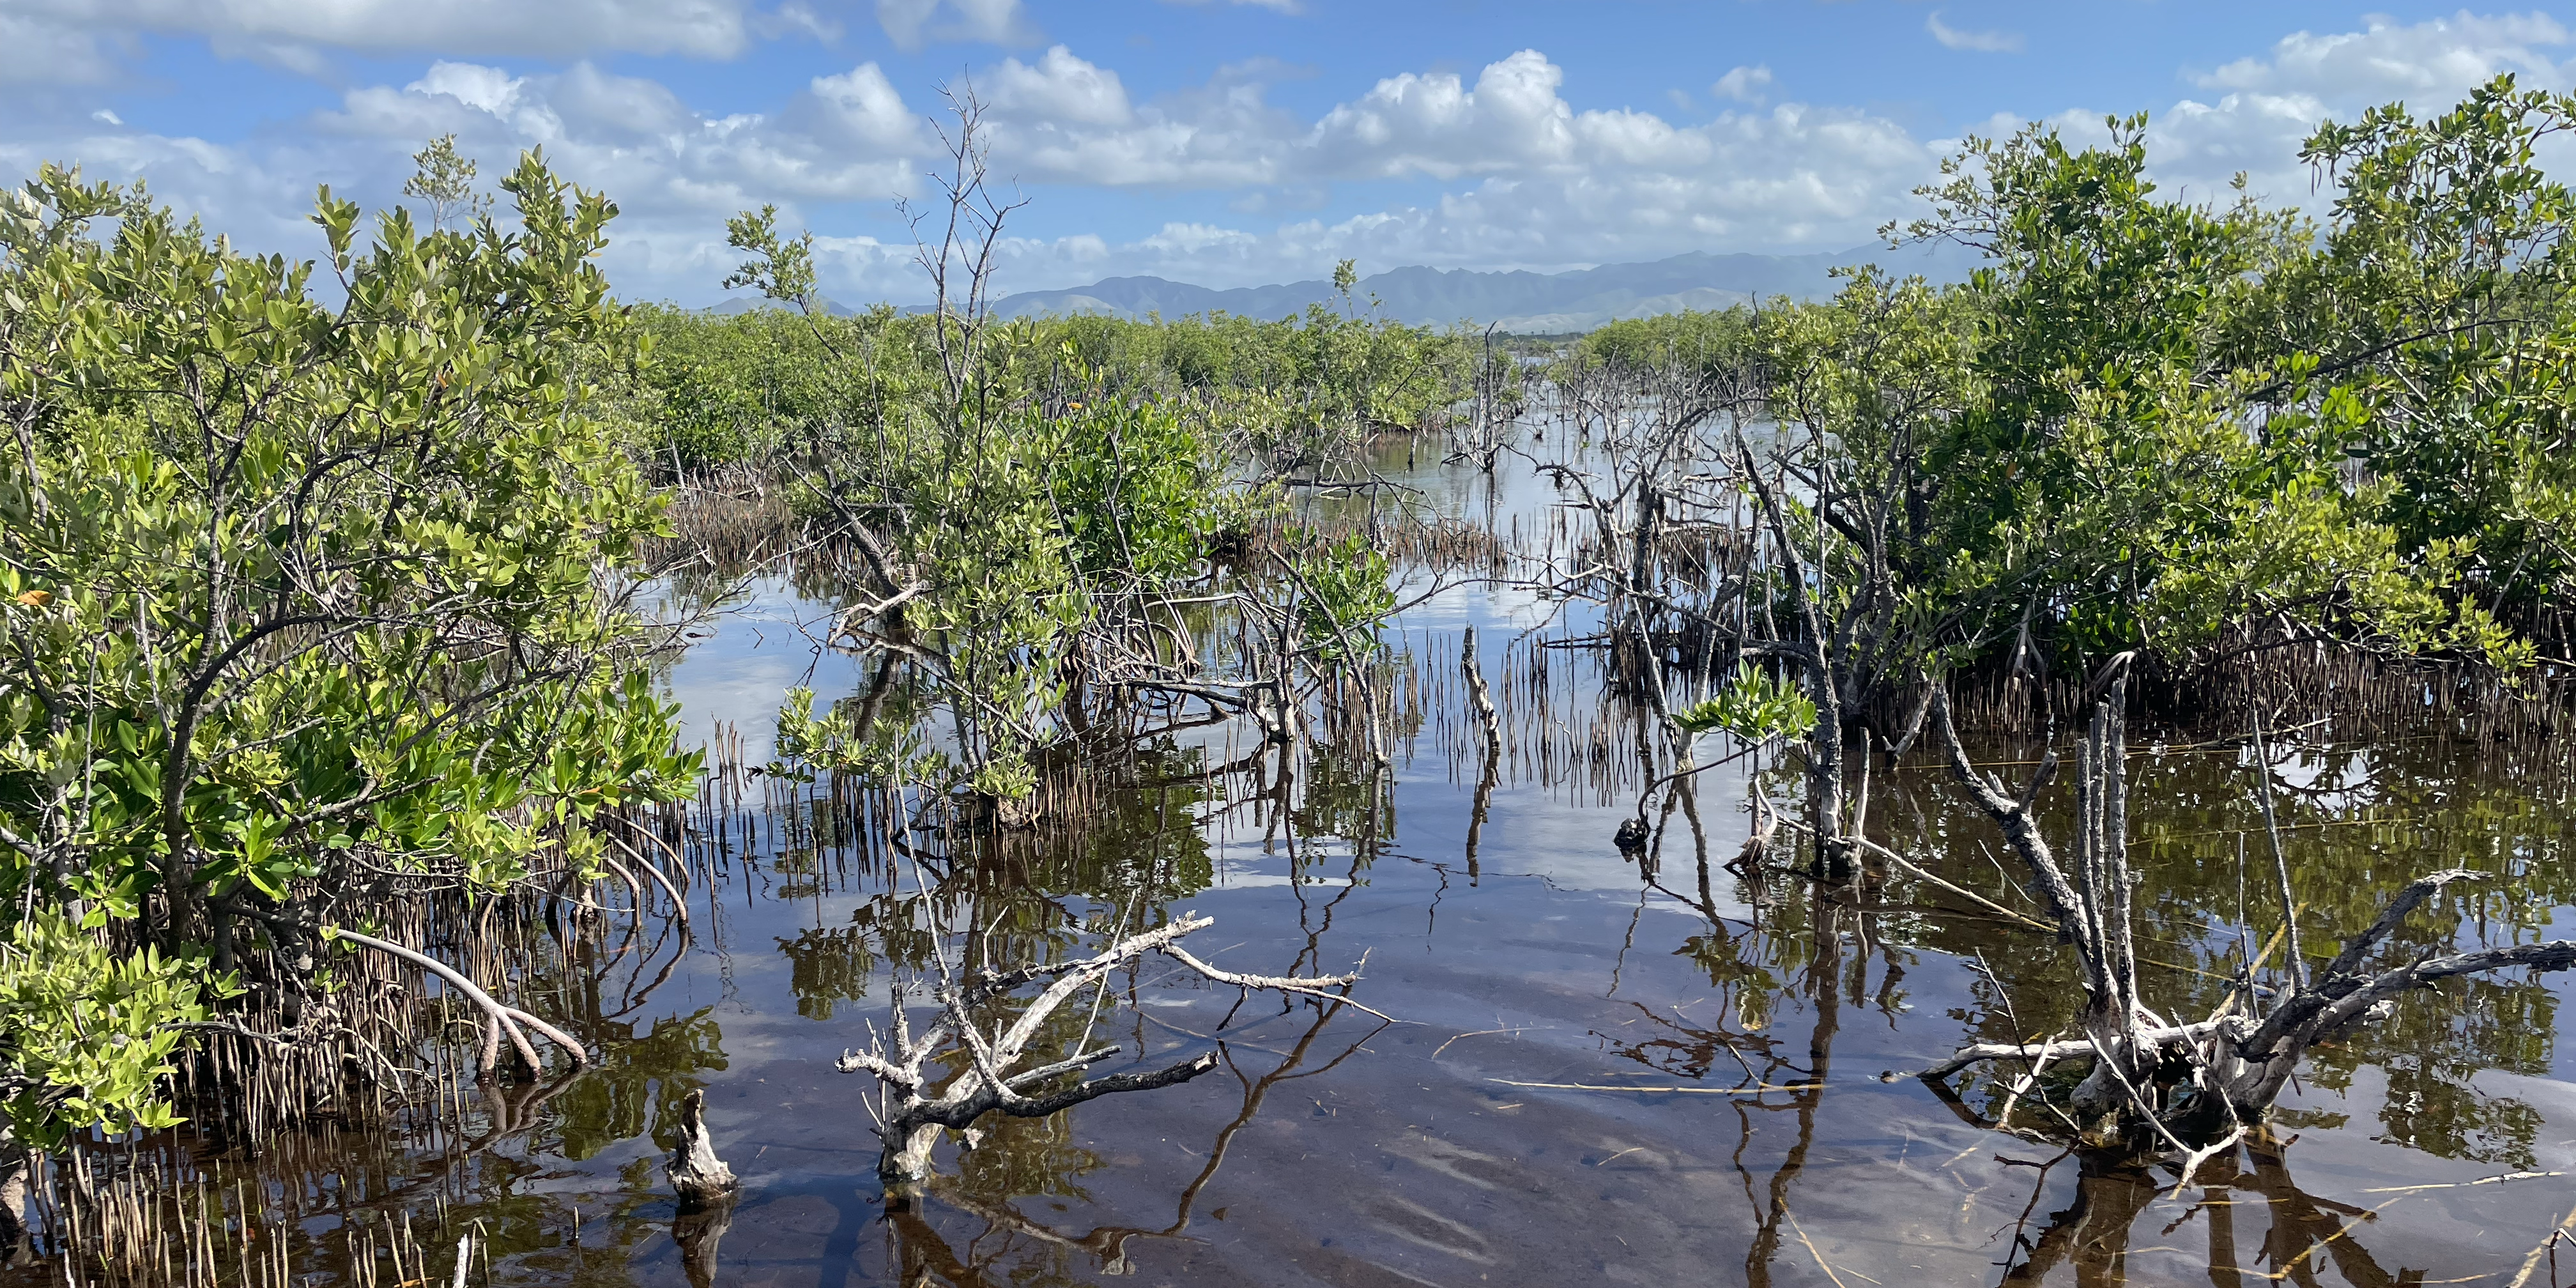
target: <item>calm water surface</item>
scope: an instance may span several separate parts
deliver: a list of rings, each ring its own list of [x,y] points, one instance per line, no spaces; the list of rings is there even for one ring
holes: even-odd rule
[[[702,933],[599,1079],[625,1096],[565,1094],[470,1203],[531,1213],[530,1247],[497,1268],[502,1282],[686,1283],[652,1127],[680,1088],[704,1086],[717,1142],[746,1188],[699,1276],[737,1284],[959,1283],[1389,1284],[2510,1282],[2576,1203],[2565,1175],[2463,1184],[2519,1172],[2576,1172],[2576,1093],[2557,1039],[2559,985],[2500,977],[2410,999],[2383,1028],[2315,1057],[2266,1140],[2208,1166],[2178,1195],[2170,1167],[2094,1162],[1970,1121],[1997,1108],[1991,1088],[1967,1088],[1963,1107],[1885,1071],[1920,1067],[1963,1041],[2042,1035],[2072,1009],[2073,974],[2052,941],[1897,881],[1861,893],[1713,869],[1747,834],[1745,761],[1705,774],[1690,818],[1665,816],[1659,856],[1642,871],[1608,840],[1635,791],[1605,781],[1626,733],[1576,717],[1587,664],[1572,651],[1501,647],[1529,606],[1466,589],[1417,610],[1399,641],[1434,687],[1456,668],[1456,628],[1478,622],[1516,734],[1477,822],[1481,752],[1433,686],[1385,781],[1319,755],[1297,765],[1288,808],[1190,783],[1134,793],[1059,856],[1011,873],[1077,916],[1138,896],[1217,919],[1197,940],[1235,970],[1340,970],[1366,957],[1359,997],[1401,1022],[1238,997],[1149,968],[1128,984],[1114,1039],[1157,1066],[1221,1043],[1221,1069],[1179,1088],[1092,1102],[1051,1121],[1010,1123],[965,1157],[944,1150],[931,1198],[891,1213],[876,1184],[865,1078],[831,1068],[885,1002],[874,899],[895,879],[775,815],[738,822],[723,878],[700,891]],[[2415,874],[2457,864],[2500,874],[2413,928],[2411,947],[2555,936],[2569,892],[2561,770],[2428,739],[2361,749],[2308,746],[2281,768],[2309,944],[2323,944]],[[2206,1009],[2239,939],[2271,931],[2250,755],[2232,746],[2141,748],[2136,773],[2143,949],[2171,1010]],[[853,687],[848,662],[816,651],[794,623],[818,610],[773,587],[691,654],[671,680],[699,721],[733,720],[756,750],[782,684]],[[1927,769],[1879,773],[1871,830],[1963,883],[2012,903],[1992,836]]]
[[[484,1230],[492,1284],[1183,1284],[1370,1285],[2550,1283],[2549,1234],[2576,1219],[2576,1091],[2558,1020],[2564,983],[2499,976],[2407,999],[2384,1026],[2314,1055],[2267,1137],[2208,1165],[2177,1194],[2170,1166],[2090,1160],[1992,1126],[1997,1090],[1972,1084],[1953,1102],[1904,1077],[1962,1042],[2048,1035],[2074,1007],[2072,961],[2052,940],[1900,879],[1841,889],[1721,867],[1747,836],[1749,790],[1795,791],[1777,767],[1741,759],[1703,774],[1687,811],[1657,812],[1658,852],[1641,865],[1609,840],[1636,797],[1635,730],[1603,712],[1586,654],[1519,635],[1538,615],[1527,600],[1468,587],[1420,605],[1390,638],[1409,684],[1387,772],[1319,751],[1212,782],[1191,771],[1252,748],[1220,727],[1162,749],[1166,781],[1120,793],[1079,833],[1046,831],[960,865],[982,908],[1011,910],[1008,944],[1061,954],[1091,942],[1075,929],[1146,909],[1213,916],[1192,947],[1237,971],[1366,971],[1355,996],[1398,1020],[1239,996],[1152,965],[1121,981],[1107,1036],[1154,1067],[1216,1048],[1221,1067],[1181,1087],[1095,1101],[1047,1121],[1006,1121],[971,1155],[943,1147],[930,1195],[892,1211],[876,1184],[868,1079],[832,1067],[885,1013],[888,952],[919,951],[909,877],[844,841],[847,802],[767,807],[757,782],[692,850],[694,935],[610,965],[585,1008],[601,1066],[564,1084],[466,1096],[488,1129],[466,1148],[362,1165],[315,1145],[313,1169],[351,1190],[417,1196],[307,1220],[304,1235],[401,1208],[425,1228]],[[2456,864],[2497,874],[2415,919],[2403,950],[2565,935],[2576,894],[2560,753],[2515,753],[2431,738],[2361,747],[2304,744],[2279,769],[2304,931],[2313,953],[2415,875]],[[2206,1012],[2244,941],[2261,942],[2277,921],[2249,754],[2235,745],[2137,746],[2133,778],[2141,944],[2153,1000],[2175,1013]],[[807,682],[827,699],[859,687],[855,660],[817,647],[803,627],[826,610],[775,581],[756,585],[671,672],[696,738],[734,739],[760,761],[782,689]],[[1876,772],[1869,830],[1959,883],[2020,907],[1991,830],[1927,767]],[[728,1220],[683,1223],[660,1172],[676,1100],[703,1087],[716,1145],[744,1180]],[[1459,630],[1475,624],[1511,738],[1491,781],[1457,696]],[[1982,759],[2026,762],[2033,747],[1992,743]],[[1545,498],[1513,500],[1528,533]],[[2576,1244],[2555,1252],[2576,1283]]]

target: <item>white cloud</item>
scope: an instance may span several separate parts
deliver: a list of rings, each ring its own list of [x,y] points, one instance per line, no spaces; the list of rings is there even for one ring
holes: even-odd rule
[[[1020,0],[876,0],[876,10],[881,27],[900,49],[917,50],[932,41],[968,41],[1013,46],[1036,44],[1040,38],[1024,11]],[[949,20],[937,21],[944,10]]]
[[[2023,37],[2018,33],[1997,30],[1973,31],[1954,28],[1942,22],[1939,10],[1927,14],[1926,29],[1943,46],[1951,49],[1993,53],[2020,52],[2024,46]]]
[[[118,70],[114,56],[132,45],[131,36],[83,31],[45,15],[0,12],[0,84],[25,89],[41,86],[105,84],[117,78]]]
[[[1348,256],[1373,269],[1409,264],[1547,269],[1650,259],[1692,250],[1841,249],[1866,243],[1878,223],[1916,210],[1911,194],[1947,146],[1861,108],[1783,102],[1766,66],[1734,67],[1710,87],[1721,110],[1703,123],[1643,111],[1577,108],[1558,65],[1529,49],[1464,74],[1419,70],[1390,76],[1324,110],[1293,112],[1268,101],[1268,86],[1295,71],[1272,63],[1237,65],[1180,92],[1141,95],[1112,67],[1060,45],[979,66],[972,79],[988,100],[995,176],[1005,182],[1214,195],[1149,233],[1020,235],[1062,208],[1042,189],[1003,247],[1005,290],[1069,285],[1111,274],[1150,273],[1222,286],[1310,277]],[[628,295],[707,300],[734,256],[721,245],[724,216],[771,201],[817,229],[826,289],[844,299],[919,297],[908,239],[890,219],[877,240],[859,213],[912,186],[936,140],[881,67],[868,61],[804,81],[751,113],[711,114],[658,83],[578,61],[548,72],[457,57],[430,64],[409,82],[350,90],[334,108],[227,145],[115,129],[70,63],[0,129],[0,170],[24,171],[40,158],[82,159],[99,175],[150,175],[155,191],[253,246],[312,254],[304,213],[317,181],[369,200],[393,200],[420,140],[453,130],[493,179],[522,148],[541,145],[566,176],[620,201],[610,273]],[[2155,174],[2168,191],[2212,196],[2239,169],[2277,199],[2313,200],[2295,150],[2318,119],[2400,96],[2421,110],[2446,105],[2498,70],[2562,88],[2568,32],[2543,17],[2459,18],[2322,35],[2303,33],[2192,79],[2192,96],[2157,113],[2150,138]],[[1009,0],[912,0],[893,20],[921,40],[1025,30],[1025,15]],[[2053,119],[2077,142],[2100,135],[2100,110],[2089,104]],[[1398,195],[1359,206],[1333,197],[1357,184]],[[0,43],[0,76],[18,53]]]
[[[1056,47],[1031,67],[1010,59],[978,80],[989,93],[996,167],[1011,178],[1092,186],[1221,189],[1286,182],[1305,123],[1263,101],[1264,77],[1279,70],[1270,64],[1225,68],[1207,84],[1145,104],[1132,102],[1117,75]]]
[[[762,36],[772,38],[793,34],[805,35],[828,45],[837,43],[845,33],[845,27],[839,20],[820,12],[802,0],[787,0],[775,10],[755,15],[752,21],[753,29]]]
[[[1898,125],[1857,110],[1786,105],[1679,127],[1649,112],[1576,110],[1561,94],[1564,72],[1534,50],[1499,60],[1469,79],[1442,73],[1400,74],[1317,116],[1300,116],[1266,102],[1266,82],[1291,71],[1269,63],[1234,67],[1187,91],[1139,101],[1114,71],[1057,46],[1028,61],[1008,57],[975,76],[988,98],[997,178],[1035,183],[1218,192],[1287,221],[1266,230],[1184,221],[1120,242],[1089,234],[1011,240],[1004,248],[1008,288],[1051,286],[1112,272],[1153,272],[1222,285],[1300,277],[1345,256],[1373,265],[1569,267],[1720,247],[1857,245],[1931,171],[1932,154]],[[157,192],[253,245],[311,254],[301,217],[317,181],[377,202],[394,200],[420,140],[451,132],[494,179],[521,149],[542,146],[561,173],[620,202],[609,271],[628,294],[706,300],[733,256],[721,245],[724,216],[771,201],[831,234],[852,231],[834,209],[907,191],[934,141],[880,67],[870,62],[811,80],[769,111],[718,117],[699,111],[661,84],[583,63],[527,75],[457,58],[433,63],[409,83],[349,90],[335,108],[230,148],[188,139],[98,133],[97,123],[64,118],[36,145],[24,123],[0,150],[0,166],[25,169],[41,156],[81,156],[104,174],[149,174]],[[914,297],[910,246],[843,234],[817,238],[828,290],[845,298]],[[1447,190],[1396,208],[1323,218],[1291,212],[1322,208],[1336,183],[1428,178]]]
[[[515,103],[524,80],[510,77],[498,69],[472,64],[441,61],[432,64],[424,76],[406,87],[407,92],[432,97],[442,96],[454,99],[463,105],[493,115],[502,115]]]
[[[119,115],[110,109],[100,109],[90,114],[91,118],[109,125],[121,127],[124,123]]]
[[[1614,142],[1626,151],[1672,141],[1675,131],[1652,115],[1625,111],[1576,113],[1558,93],[1564,73],[1536,50],[1524,50],[1483,68],[1472,90],[1454,73],[1405,74],[1382,80],[1358,100],[1335,107],[1316,124],[1307,144],[1320,168],[1343,177],[1400,177],[1417,174],[1445,179],[1524,166],[1567,164],[1585,142]]]
[[[2375,17],[2361,31],[2329,34],[2297,33],[2279,41],[2266,57],[2238,59],[2194,79],[2199,88],[2221,91],[2211,102],[2187,97],[2156,116],[2150,127],[2151,158],[2160,183],[2215,196],[2235,173],[2246,172],[2255,191],[2273,200],[2319,203],[2331,196],[2296,159],[2299,147],[2323,119],[2353,120],[2368,107],[2401,100],[2421,115],[2446,109],[2500,73],[2516,73],[2525,85],[2565,90],[2570,78],[2551,52],[2570,43],[2570,31],[2544,16],[2481,17],[2465,14],[2406,25]],[[2069,122],[2070,129],[2099,130],[2098,114]]]
[[[2202,88],[2275,94],[2302,94],[2321,97],[2393,99],[2430,93],[2447,101],[2505,71],[2556,81],[2556,64],[2535,47],[2566,45],[2569,31],[2545,15],[2484,17],[2464,13],[2405,27],[2374,16],[2363,31],[2318,35],[2303,31],[2278,41],[2269,59],[2243,58],[2195,79]]]
[[[1051,54],[1032,69],[1010,62],[996,75],[996,170],[1012,177],[1097,185],[1228,190],[1243,213],[1317,205],[1335,182],[1421,178],[1454,185],[1429,202],[1331,219],[1301,218],[1262,232],[1184,221],[1076,262],[1058,243],[1015,244],[1005,256],[1016,285],[1054,285],[1099,272],[1153,273],[1222,286],[1309,276],[1343,256],[1368,264],[1552,268],[1650,258],[1717,246],[1843,248],[1865,242],[1879,222],[1903,212],[1910,188],[1933,177],[1934,152],[1894,123],[1857,110],[1787,104],[1766,112],[1727,111],[1706,125],[1678,126],[1648,112],[1577,110],[1562,96],[1563,71],[1533,50],[1487,65],[1473,80],[1449,73],[1398,74],[1308,123],[1266,104],[1253,68],[1186,94],[1136,103],[1076,57]]]
[[[541,147],[559,173],[620,203],[605,266],[625,294],[709,299],[734,257],[722,244],[724,217],[745,208],[778,201],[800,222],[818,208],[882,201],[912,188],[921,141],[918,120],[873,62],[810,81],[770,113],[717,117],[701,114],[657,81],[614,74],[582,62],[555,73],[520,75],[465,61],[441,61],[406,85],[357,88],[292,131],[272,129],[232,145],[118,129],[108,114],[15,119],[0,140],[0,174],[28,172],[43,159],[76,160],[97,178],[148,178],[155,196],[258,249],[309,257],[321,250],[307,216],[318,184],[372,203],[394,203],[422,140],[453,131],[490,191],[524,149]],[[835,238],[831,261],[846,276],[903,296],[910,246],[881,247],[867,237]]]
[[[999,113],[1070,125],[1123,126],[1135,117],[1119,75],[1073,55],[1064,44],[1050,48],[1033,67],[1010,57],[985,77],[981,89],[988,94],[992,107]]]
[[[1774,78],[1770,68],[1766,65],[1738,66],[1731,69],[1711,86],[1712,93],[1724,98],[1756,105],[1763,104]]]
[[[252,58],[309,73],[323,70],[325,51],[383,54],[425,50],[448,56],[574,57],[610,51],[729,59],[745,47],[748,0],[12,0],[0,18],[0,50],[51,48],[72,72],[39,73],[49,80],[102,78],[103,65],[141,33],[200,37],[220,55]],[[0,77],[19,82],[0,61]]]
[[[855,145],[876,156],[901,156],[922,147],[922,120],[909,109],[878,65],[870,61],[844,73],[811,79],[806,94],[791,100],[781,115],[785,126],[822,144]]]
[[[916,119],[874,62],[810,81],[772,114],[704,118],[657,81],[611,74],[584,62],[552,75],[517,77],[475,64],[441,62],[401,90],[378,86],[347,93],[340,109],[315,118],[321,131],[390,159],[427,137],[452,132],[490,168],[539,145],[572,180],[607,192],[644,222],[721,222],[721,215],[766,201],[861,201],[885,198],[905,189],[911,168],[906,159],[921,143]]]

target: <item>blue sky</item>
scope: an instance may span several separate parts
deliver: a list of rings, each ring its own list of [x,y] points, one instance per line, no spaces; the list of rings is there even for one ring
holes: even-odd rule
[[[889,199],[922,190],[940,84],[971,82],[991,106],[993,168],[1030,199],[1011,219],[1002,288],[1031,290],[1138,272],[1225,286],[1322,276],[1343,256],[1371,271],[1407,264],[1550,270],[1700,251],[1844,250],[1916,208],[1909,195],[1961,136],[2042,120],[2085,135],[2105,112],[2154,111],[2155,170],[2170,190],[2217,193],[2238,170],[2282,200],[2314,201],[2295,147],[2313,121],[2393,99],[2438,108],[2498,71],[2565,90],[2576,46],[2547,12],[2293,2],[1785,0],[1198,0],[0,0],[0,168],[21,175],[43,159],[81,162],[94,175],[135,178],[247,245],[310,256],[313,187],[391,203],[422,141],[452,130],[490,176],[530,145],[622,205],[611,275],[628,296],[706,303],[722,296],[725,216],[767,202],[817,234],[827,291],[843,299],[919,298],[908,233]]]

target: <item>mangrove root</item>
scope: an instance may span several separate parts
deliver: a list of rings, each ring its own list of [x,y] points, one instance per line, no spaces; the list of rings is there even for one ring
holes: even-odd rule
[[[499,1039],[506,1037],[531,1072],[542,1072],[544,1066],[525,1031],[532,1029],[565,1051],[576,1064],[587,1064],[589,1056],[581,1044],[562,1030],[522,1010],[502,1004],[458,970],[410,948],[345,929],[330,927],[323,930],[323,938],[343,941],[380,951],[411,963],[439,977],[486,1014],[487,1031],[480,1066],[482,1072],[489,1073],[497,1062]]]

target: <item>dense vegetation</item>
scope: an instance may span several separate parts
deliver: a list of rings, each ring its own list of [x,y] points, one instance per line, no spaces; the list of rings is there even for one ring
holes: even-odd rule
[[[1344,467],[1371,433],[1441,428],[1473,379],[1478,356],[1461,335],[1387,322],[1347,293],[1348,264],[1342,301],[1274,321],[1219,314],[1142,322],[1101,316],[1019,319],[992,327],[979,352],[986,403],[1052,406],[1100,396],[1167,407],[1190,422],[1192,435],[1279,473]],[[641,452],[667,478],[747,466],[788,478],[847,456],[853,432],[901,412],[942,383],[935,311],[900,311],[885,305],[852,316],[800,309],[791,268],[790,286],[775,306],[725,316],[645,304],[634,311],[653,353],[625,389]],[[771,228],[764,253],[784,251]]]
[[[689,790],[696,759],[672,751],[673,711],[651,695],[643,652],[657,636],[626,602],[638,541],[659,530],[658,510],[622,440],[585,412],[587,376],[623,346],[624,319],[592,262],[614,207],[564,186],[532,157],[504,182],[519,220],[425,233],[397,209],[360,245],[358,207],[324,193],[316,215],[335,304],[316,297],[315,264],[244,255],[132,193],[49,168],[10,201],[1,230],[0,398],[16,438],[0,469],[0,888],[15,914],[0,951],[0,1092],[8,1112],[0,1153],[51,1145],[76,1128],[122,1130],[170,1121],[160,1081],[187,1026],[249,1013],[294,1041],[361,1040],[381,1022],[341,997],[329,931],[374,929],[401,899],[504,891],[542,869],[595,872],[599,842],[584,822],[602,810]]]
[[[2302,644],[2474,662],[2512,674],[2567,652],[2563,610],[2571,590],[2568,344],[2576,334],[2567,189],[2535,159],[2541,142],[2576,125],[2576,99],[2520,90],[2503,78],[2451,111],[2421,120],[2394,106],[2317,132],[2304,152],[2336,198],[2321,222],[2240,196],[2219,208],[2164,200],[2149,183],[2143,117],[2113,122],[2108,144],[2078,150],[2037,126],[2005,141],[1973,140],[1898,239],[1950,238],[1982,250],[1987,266],[1949,289],[1857,271],[1831,301],[1617,322],[1581,339],[1552,380],[1612,456],[1589,495],[1604,502],[1605,559],[1643,590],[1668,550],[1632,554],[1638,532],[1700,533],[1740,498],[1766,492],[1781,521],[1770,566],[1746,582],[1679,590],[1644,609],[1655,632],[1759,618],[1799,619],[1798,584],[1814,592],[1816,620],[1771,633],[1815,640],[1844,724],[1871,723],[1893,741],[1925,676],[1991,667],[2064,674],[2136,649],[2174,695],[2214,672]],[[1605,601],[1620,590],[1578,577],[1562,583]]]

